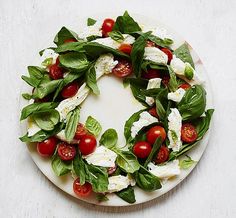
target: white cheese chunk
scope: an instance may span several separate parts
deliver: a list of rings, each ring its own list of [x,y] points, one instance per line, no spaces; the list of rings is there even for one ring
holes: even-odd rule
[[[142,128],[151,124],[158,122],[158,119],[155,117],[154,117],[151,115],[146,111],[145,111],[141,113],[138,121],[134,122],[131,128],[131,134],[132,138],[134,138]]]
[[[41,129],[34,121],[29,119],[28,122],[28,136],[31,137],[32,136],[41,130]]]
[[[173,149],[173,151],[179,151],[182,145],[181,136],[182,118],[177,108],[171,108],[171,112],[168,117],[168,138],[170,142],[169,146],[168,147]]]
[[[163,64],[166,65],[168,61],[168,56],[162,51],[158,48],[154,47],[145,47],[144,58],[145,60],[149,60],[159,64]]]
[[[150,106],[152,106],[155,102],[154,98],[152,97],[148,97],[150,96],[146,97],[145,98],[145,102]]]
[[[179,160],[174,160],[172,161],[167,163],[163,165],[154,165],[152,162],[148,164],[148,168],[149,172],[150,172],[154,175],[161,179],[165,180],[180,174]]]
[[[79,142],[79,140],[72,139],[71,141],[68,141],[65,136],[65,130],[61,130],[60,132],[56,134],[56,137],[62,141],[67,142],[69,144],[78,144]]]
[[[182,99],[186,91],[182,88],[177,89],[175,92],[172,92],[168,93],[168,99],[176,102],[180,102]]]
[[[47,59],[51,58],[52,60],[52,64],[55,64],[56,62],[56,60],[58,57],[60,55],[53,50],[51,49],[45,49],[43,52],[43,53],[41,57],[41,63],[46,59]]]
[[[149,89],[160,88],[161,84],[161,80],[163,79],[160,78],[152,78],[154,79],[150,79],[147,86],[147,90]],[[151,106],[153,105],[155,101],[153,97],[146,97],[146,98],[145,100],[148,105]]]
[[[116,176],[112,176],[108,178],[109,183],[108,186],[108,192],[111,192],[109,193],[120,191],[126,188],[130,185],[133,186],[135,185],[135,181],[129,176],[118,175]]]
[[[82,32],[79,32],[79,37],[85,40],[86,40],[87,37],[92,36],[98,36],[102,37],[102,33],[101,26],[102,28],[102,23],[97,21],[94,25],[85,27]]]
[[[103,146],[98,146],[95,151],[91,154],[82,157],[89,163],[87,164],[92,164],[96,166],[107,167],[115,167],[115,161],[117,157],[117,154],[111,150]]]

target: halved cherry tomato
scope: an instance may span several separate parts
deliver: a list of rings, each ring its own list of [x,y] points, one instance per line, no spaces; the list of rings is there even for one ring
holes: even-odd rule
[[[56,61],[56,63],[52,65],[49,66],[49,75],[51,79],[55,80],[63,78],[63,73],[64,73],[62,68],[60,67],[59,66],[59,58],[57,58]]]
[[[168,57],[168,65],[170,63],[173,57],[173,55],[171,51],[167,48],[162,48],[161,51],[163,51]]]
[[[77,126],[77,128],[75,134],[74,139],[79,140],[83,137],[82,136],[86,135],[87,133],[87,131],[83,124],[79,123]]]
[[[163,76],[162,81],[162,83],[166,86],[168,86],[170,78],[169,76]]]
[[[49,156],[53,155],[56,148],[57,143],[57,139],[55,137],[51,137],[41,142],[38,142],[37,145],[37,149],[38,153],[42,156]]]
[[[186,123],[182,125],[181,132],[181,137],[182,141],[187,143],[191,143],[195,141],[196,141],[198,135],[196,129],[193,125],[189,123]]]
[[[180,85],[179,88],[181,88],[185,90],[189,89],[190,87],[191,89],[191,85],[187,84],[188,83],[184,83]]]
[[[68,38],[70,39],[65,39],[64,42],[65,43],[77,42],[78,41],[74,38]]]
[[[160,78],[160,74],[159,70],[153,69],[148,69],[147,72],[142,72],[142,78],[148,79],[159,78]]]
[[[139,158],[147,158],[151,152],[152,148],[152,147],[148,142],[144,141],[140,141],[136,143],[133,148],[133,153]]]
[[[75,155],[76,155],[76,151],[75,147],[65,142],[61,142],[58,146],[58,150],[57,151],[60,158],[62,160],[66,161],[74,159]]]
[[[79,88],[79,86],[77,82],[73,82],[69,84],[64,87],[61,92],[62,97],[65,98],[73,97],[77,92]]]
[[[108,175],[112,175],[116,170],[117,168],[116,164],[114,167],[110,167],[107,169]]]
[[[122,78],[130,75],[131,73],[132,75],[132,66],[131,62],[130,62],[126,60],[122,59],[123,60],[119,60],[117,65],[112,69],[112,73],[116,75],[117,77]]]
[[[155,47],[157,45],[155,43],[149,40],[147,40],[146,45],[146,47]]]
[[[111,32],[115,23],[116,22],[112,19],[108,18],[106,19],[105,19],[102,25],[102,33],[103,37],[107,37],[109,32]]]
[[[90,195],[91,191],[92,193],[92,188],[91,184],[87,182],[83,185],[80,184],[80,181],[78,177],[75,181],[74,179],[73,188],[74,192],[77,196],[81,197],[85,197],[89,195]]]
[[[132,45],[128,44],[121,44],[119,48],[118,47],[119,51],[120,51],[129,55],[131,54],[132,49]]]
[[[160,149],[155,160],[155,163],[159,164],[164,162],[168,160],[169,158],[169,150],[166,146],[162,145],[160,148]]]
[[[83,155],[87,155],[93,153],[96,148],[97,143],[96,139],[93,135],[87,134],[83,136],[81,137],[83,138],[81,138],[78,146],[80,151],[82,154]]]
[[[163,142],[166,138],[166,133],[165,129],[161,126],[155,126],[151,128],[148,131],[146,137],[147,135],[147,140],[150,144],[154,144],[157,138],[160,137],[161,137],[162,141]]]
[[[156,111],[156,108],[154,107],[148,110],[149,114],[153,116],[158,118],[159,117]]]

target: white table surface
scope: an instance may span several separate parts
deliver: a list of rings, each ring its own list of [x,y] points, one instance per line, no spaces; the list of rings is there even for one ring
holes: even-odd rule
[[[160,217],[164,218],[169,217],[213,218],[236,217],[236,94],[236,72],[235,68],[236,52],[236,0],[210,0],[206,1],[198,0],[186,0],[182,1],[164,0],[159,1],[155,0],[144,1],[138,0],[94,1],[60,0],[39,1],[33,0],[0,0],[0,7],[0,124],[1,128],[0,159],[0,218],[17,217],[32,217],[36,218],[49,217],[86,217],[90,218],[123,217]],[[122,11],[126,9],[131,13],[136,13],[158,18],[163,22],[179,31],[198,53],[205,65],[212,83],[216,111],[214,115],[214,122],[211,139],[202,159],[190,176],[172,191],[160,198],[144,204],[125,208],[111,208],[89,205],[71,197],[61,191],[48,181],[36,167],[30,157],[24,144],[18,140],[20,133],[18,120],[19,116],[19,100],[21,85],[20,75],[26,71],[26,66],[30,64],[36,52],[43,47],[43,43],[53,36],[62,25],[68,25],[80,16],[84,17],[88,14],[107,11]]]

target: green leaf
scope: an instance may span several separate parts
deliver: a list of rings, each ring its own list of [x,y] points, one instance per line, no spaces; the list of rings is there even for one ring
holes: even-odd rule
[[[180,169],[184,169],[185,170],[191,168],[189,167],[193,167],[191,166],[197,162],[197,161],[192,160],[191,157],[187,156],[187,159],[183,159],[179,161],[179,163]]]
[[[67,39],[74,39],[78,40],[79,39],[77,34],[74,32],[66,28],[67,27],[62,27],[55,37],[54,39],[54,43],[58,46],[65,43],[63,42]]]
[[[95,95],[99,95],[100,93],[98,86],[97,87],[96,72],[94,66],[95,65],[91,65],[91,67],[87,70],[86,75],[86,83],[87,85],[92,91]]]
[[[182,45],[174,51],[174,54],[184,62],[188,62],[193,68],[195,68],[194,65],[193,60],[191,55],[187,44],[185,43]]]
[[[73,171],[80,179],[80,184],[83,185],[85,184],[86,180],[86,175],[87,171],[86,173],[87,168],[85,163],[82,158],[80,153],[78,151],[73,161]]]
[[[146,42],[151,33],[150,31],[139,36],[135,42],[134,43],[132,47],[131,55],[131,59],[133,68],[133,71],[136,77],[140,77],[141,71],[141,67],[143,59],[145,46],[146,46]]]
[[[139,31],[141,31],[141,29],[137,22],[129,15],[127,11],[124,11],[126,12],[122,15],[124,16],[118,16],[114,25],[113,30],[122,32],[123,33],[131,33]]]
[[[95,19],[89,18],[87,20],[87,26],[93,26],[97,21]]]
[[[127,188],[122,190],[118,192],[116,192],[116,195],[125,201],[132,204],[133,203],[137,202],[136,201],[133,187],[129,186]]]
[[[53,59],[54,58],[46,58],[41,64],[42,66],[47,67],[50,65],[52,65]]]
[[[103,134],[101,137],[101,138],[99,142],[100,145],[104,145],[106,147],[110,149],[111,148],[115,147],[117,145],[118,137],[117,133],[115,129],[107,129]]]
[[[80,108],[75,108],[74,110],[68,113],[66,120],[67,120],[65,130],[65,136],[68,141],[71,141],[74,137],[78,124],[80,116]]]
[[[25,100],[29,100],[32,99],[32,95],[27,93],[23,93],[22,96]]]
[[[124,37],[121,32],[117,31],[111,31],[113,32],[109,32],[108,35],[114,40],[118,42],[122,42],[124,39]]]
[[[104,202],[109,200],[107,196],[104,194],[100,193],[99,192],[96,196],[97,201],[100,202]]]
[[[149,60],[143,60],[141,67],[141,69],[146,72],[147,72],[149,68],[154,69],[165,72],[165,71],[169,71],[168,70],[167,66],[159,64],[156,63]]]
[[[162,89],[158,94],[156,97],[156,110],[158,115],[160,119],[160,120],[164,121],[166,117],[167,113],[165,112],[167,112],[168,98],[167,100],[168,90],[166,89]]]
[[[58,47],[54,49],[54,51],[60,54],[61,53],[69,52],[70,51],[74,51],[82,53],[85,52],[85,51],[83,47],[87,42],[85,42],[81,40],[77,41],[79,42],[74,42],[62,44],[58,46]]]
[[[176,75],[171,68],[171,67],[168,66],[168,67],[170,78],[168,85],[168,87],[171,92],[175,92],[178,88],[179,85],[176,78]]]
[[[169,47],[172,43],[173,45],[173,40],[166,38],[164,40],[154,35],[151,35],[147,38],[153,42],[157,45],[163,47]]]
[[[90,116],[89,116],[86,121],[85,124],[86,129],[92,134],[96,136],[96,137],[100,134],[102,130],[102,126],[100,124],[97,120]]]
[[[70,172],[72,168],[72,162],[68,162],[62,161],[58,155],[57,156],[57,152],[52,158],[52,160],[51,165],[54,172],[57,176],[61,176],[66,174]]]

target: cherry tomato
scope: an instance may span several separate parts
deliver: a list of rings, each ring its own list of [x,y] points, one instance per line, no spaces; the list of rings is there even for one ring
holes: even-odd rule
[[[110,167],[107,169],[108,175],[112,175],[116,170],[117,168],[116,164],[114,167]]]
[[[132,45],[128,44],[121,44],[119,48],[118,47],[119,51],[120,51],[129,55],[131,54],[132,49]]]
[[[164,162],[168,160],[169,158],[169,149],[165,146],[163,145],[161,146],[156,158],[155,163],[159,164]]]
[[[79,123],[77,126],[77,128],[75,134],[74,139],[79,140],[81,139],[81,137],[87,134],[87,131],[83,124]]]
[[[38,153],[42,156],[49,156],[53,155],[57,144],[57,139],[55,137],[51,137],[41,142],[38,142],[37,145],[37,149]]]
[[[112,73],[116,75],[117,77],[122,78],[130,75],[131,73],[132,75],[132,66],[131,62],[128,61],[123,59],[124,60],[119,60],[117,65],[112,69]]]
[[[158,118],[159,117],[156,111],[156,108],[154,107],[148,110],[149,114],[153,116]]]
[[[149,155],[152,149],[152,147],[148,142],[144,141],[140,141],[136,143],[133,148],[133,153],[139,158],[147,158]]]
[[[162,48],[161,51],[163,51],[168,57],[168,65],[170,63],[173,57],[173,55],[171,51],[167,48]]]
[[[68,38],[70,39],[65,39],[64,42],[65,43],[77,42],[78,41],[74,38]]]
[[[162,81],[162,83],[166,86],[168,86],[170,78],[169,76],[163,76]]]
[[[146,137],[147,135],[147,140],[150,144],[154,144],[157,138],[160,137],[161,137],[162,141],[163,142],[166,138],[166,133],[165,129],[161,126],[155,126],[151,128],[148,131]]]
[[[70,145],[65,142],[61,142],[58,146],[58,150],[57,151],[60,158],[62,160],[66,161],[74,159],[74,158],[76,154],[76,150],[74,146]]]
[[[80,181],[78,177],[75,181],[74,179],[73,188],[74,192],[77,196],[81,197],[85,197],[91,194],[92,190],[92,188],[91,184],[87,182],[83,185],[80,184]]]
[[[62,89],[61,94],[63,98],[69,98],[74,96],[77,92],[79,88],[79,86],[77,82],[73,82],[67,85]]]
[[[188,83],[184,83],[180,85],[179,88],[181,88],[185,90],[189,89],[190,87],[191,89],[191,85],[187,84]]]
[[[87,134],[83,136],[81,137],[83,138],[81,138],[78,146],[80,151],[82,154],[83,155],[87,155],[93,153],[96,148],[97,143],[96,138],[92,135]]]
[[[147,40],[146,45],[146,47],[155,47],[157,45],[155,43],[149,40]]]
[[[160,72],[158,70],[154,69],[148,69],[147,72],[142,72],[142,78],[148,79],[159,78],[160,78]]]
[[[195,141],[196,141],[198,135],[196,129],[193,125],[189,123],[186,123],[182,125],[181,132],[181,137],[182,141],[187,143],[191,143]]]
[[[49,67],[49,75],[51,79],[55,80],[63,78],[63,70],[60,66],[59,68],[59,60],[57,57],[56,63],[50,66]]]
[[[103,37],[107,37],[109,32],[111,32],[115,23],[116,22],[112,19],[108,18],[106,19],[105,19],[102,25],[102,33]]]

